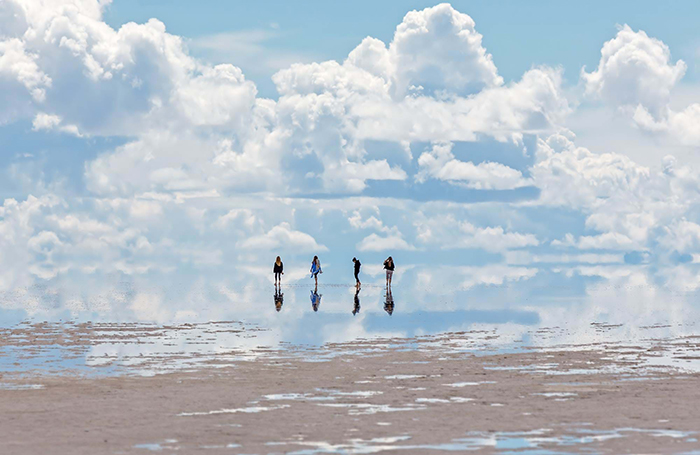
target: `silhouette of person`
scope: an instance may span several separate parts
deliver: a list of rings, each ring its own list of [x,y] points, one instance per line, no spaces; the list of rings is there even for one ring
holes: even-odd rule
[[[320,305],[321,301],[322,294],[318,294],[317,291],[317,287],[315,287],[310,296],[311,301],[314,312],[317,312]]]
[[[283,304],[284,295],[279,288],[276,288],[275,291],[274,297],[275,307],[278,312],[281,311]]]
[[[386,283],[387,287],[390,287],[392,282],[393,272],[394,274],[395,265],[392,257],[390,255],[384,262],[383,264],[386,271]]]
[[[276,287],[280,285],[281,285],[281,275],[283,275],[284,274],[283,269],[283,264],[281,260],[280,256],[277,256],[273,267],[273,271],[275,280],[275,285]]]
[[[318,256],[314,256],[311,266],[310,271],[312,277],[314,278],[316,287],[318,284],[318,274],[323,272],[321,268],[321,264],[319,259]]]
[[[360,270],[361,266],[361,264],[359,260],[355,258],[352,259],[352,260],[354,264],[354,276],[356,280],[356,288],[360,288],[361,284],[359,277]]]
[[[352,313],[353,315],[354,316],[360,312],[360,305],[359,294],[360,290],[359,285],[357,288],[356,286],[356,291],[354,297],[354,305]]]
[[[387,288],[385,305],[384,306],[384,310],[391,316],[394,310],[394,302],[390,286],[389,288]]]

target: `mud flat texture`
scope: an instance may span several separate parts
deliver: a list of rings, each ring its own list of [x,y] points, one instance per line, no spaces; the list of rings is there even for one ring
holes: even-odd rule
[[[0,379],[0,454],[57,454],[222,453],[259,454],[284,453],[444,453],[450,451],[477,453],[700,453],[700,375],[693,370],[670,365],[662,359],[694,362],[699,339],[689,338],[652,341],[642,346],[616,343],[478,352],[459,350],[476,334],[459,333],[415,339],[364,340],[312,349],[257,350],[253,357],[208,355],[194,366],[156,374],[136,374],[127,370],[101,374],[77,370],[58,375],[40,369],[17,371],[4,370]],[[4,347],[37,349],[26,333],[5,333]],[[81,344],[90,342],[90,332],[65,338],[68,351],[79,357]]]

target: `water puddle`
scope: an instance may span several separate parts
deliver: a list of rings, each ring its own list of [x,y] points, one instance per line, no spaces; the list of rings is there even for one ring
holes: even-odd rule
[[[177,415],[179,416],[202,416],[222,414],[251,413],[256,413],[273,410],[282,409],[290,407],[289,405],[280,405],[278,406],[252,406],[243,408],[223,409],[210,411],[200,412],[184,412]]]

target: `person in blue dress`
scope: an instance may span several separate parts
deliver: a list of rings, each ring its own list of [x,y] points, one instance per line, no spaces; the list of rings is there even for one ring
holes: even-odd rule
[[[317,293],[317,287],[315,287],[313,291],[311,291],[310,299],[311,299],[312,308],[314,312],[317,312],[321,302],[321,299],[322,295]]]
[[[316,287],[318,284],[318,274],[323,272],[321,268],[320,260],[319,260],[318,256],[314,256],[310,269],[311,275],[314,278]]]

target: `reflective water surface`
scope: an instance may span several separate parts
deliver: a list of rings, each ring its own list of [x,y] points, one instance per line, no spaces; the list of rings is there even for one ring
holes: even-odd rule
[[[3,326],[0,364],[5,372],[40,369],[52,372],[98,367],[101,374],[117,371],[117,367],[142,365],[145,372],[192,367],[209,353],[224,359],[254,358],[272,349],[302,349],[310,357],[324,355],[321,346],[367,339],[398,339],[467,332],[471,335],[450,348],[474,352],[512,351],[529,347],[584,346],[602,343],[643,347],[654,340],[693,337],[697,332],[699,292],[692,286],[659,282],[652,271],[642,266],[621,266],[572,267],[560,270],[512,266],[450,267],[408,266],[396,273],[392,287],[387,289],[381,269],[363,277],[362,288],[356,288],[352,280],[314,283],[305,276],[273,287],[271,275],[241,270],[233,276],[206,275],[182,280],[175,276],[112,280],[102,279],[61,282],[6,291],[0,294],[0,316]],[[699,360],[680,343],[673,355],[647,360],[696,370]],[[685,272],[696,272],[691,264]]]

